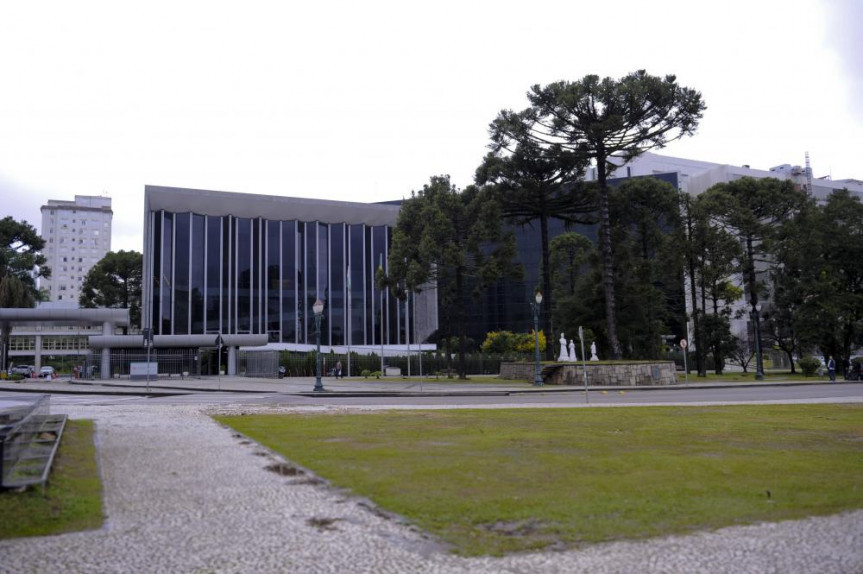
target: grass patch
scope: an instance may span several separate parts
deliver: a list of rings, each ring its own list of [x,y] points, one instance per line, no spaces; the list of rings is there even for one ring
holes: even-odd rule
[[[0,539],[33,536],[40,536],[100,528],[103,522],[102,491],[93,438],[94,426],[92,420],[68,420],[43,496],[41,487],[32,487],[24,492],[0,491]]]
[[[813,376],[807,377],[799,372],[792,374],[788,371],[766,371],[763,381],[756,381],[755,377],[754,368],[750,372],[746,373],[734,371],[725,373],[718,375],[713,372],[708,372],[706,377],[699,377],[695,371],[690,372],[688,376],[689,383],[710,382],[759,382],[782,381],[813,382],[826,382],[826,377]],[[684,383],[685,377],[684,372],[678,372],[677,374],[679,383]]]
[[[617,539],[635,539],[759,522],[801,518],[863,507],[863,407],[856,405],[783,405],[779,406],[674,407],[602,409],[568,409],[454,410],[314,415],[259,415],[217,418],[319,475],[413,521],[464,555],[499,554],[545,548],[568,548]]]

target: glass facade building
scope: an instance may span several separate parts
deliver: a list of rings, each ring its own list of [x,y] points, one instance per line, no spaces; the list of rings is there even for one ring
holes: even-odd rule
[[[243,334],[266,335],[270,347],[292,349],[315,344],[315,324],[312,307],[318,297],[325,303],[321,324],[321,345],[377,348],[422,340],[437,328],[436,305],[428,302],[435,297],[433,289],[418,295],[410,307],[374,284],[378,266],[386,268],[388,249],[399,209],[397,205],[353,203],[148,186],[145,191],[144,321],[159,335]]]

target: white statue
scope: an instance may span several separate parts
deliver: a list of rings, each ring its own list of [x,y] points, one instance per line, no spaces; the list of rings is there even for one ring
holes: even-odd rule
[[[568,355],[566,338],[562,332],[559,340],[560,344],[560,352],[559,356],[557,360],[559,362],[565,362],[569,360],[569,356]]]
[[[569,361],[571,362],[575,362],[578,360],[576,354],[574,341],[570,338],[569,345]]]
[[[595,342],[591,342],[591,355],[590,360],[593,361],[599,361],[598,357],[596,353],[596,346]]]

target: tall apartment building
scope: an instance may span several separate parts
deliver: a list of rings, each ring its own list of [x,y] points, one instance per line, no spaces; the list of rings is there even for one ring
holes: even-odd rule
[[[111,229],[113,212],[111,206],[111,199],[107,197],[76,195],[74,201],[51,200],[41,207],[42,217],[42,236],[46,243],[44,251],[51,274],[50,279],[42,279],[40,287],[49,290],[50,301],[77,304],[83,282],[89,270],[111,250]]]

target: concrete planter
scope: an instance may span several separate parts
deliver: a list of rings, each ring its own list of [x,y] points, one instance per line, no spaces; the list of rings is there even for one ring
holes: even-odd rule
[[[588,385],[593,386],[656,386],[673,385],[678,383],[674,361],[594,362],[588,361],[586,365]],[[544,384],[551,385],[584,385],[584,368],[581,363],[543,363],[542,367]],[[500,377],[505,379],[533,381],[535,369],[535,363],[518,362],[520,363],[502,363]]]

